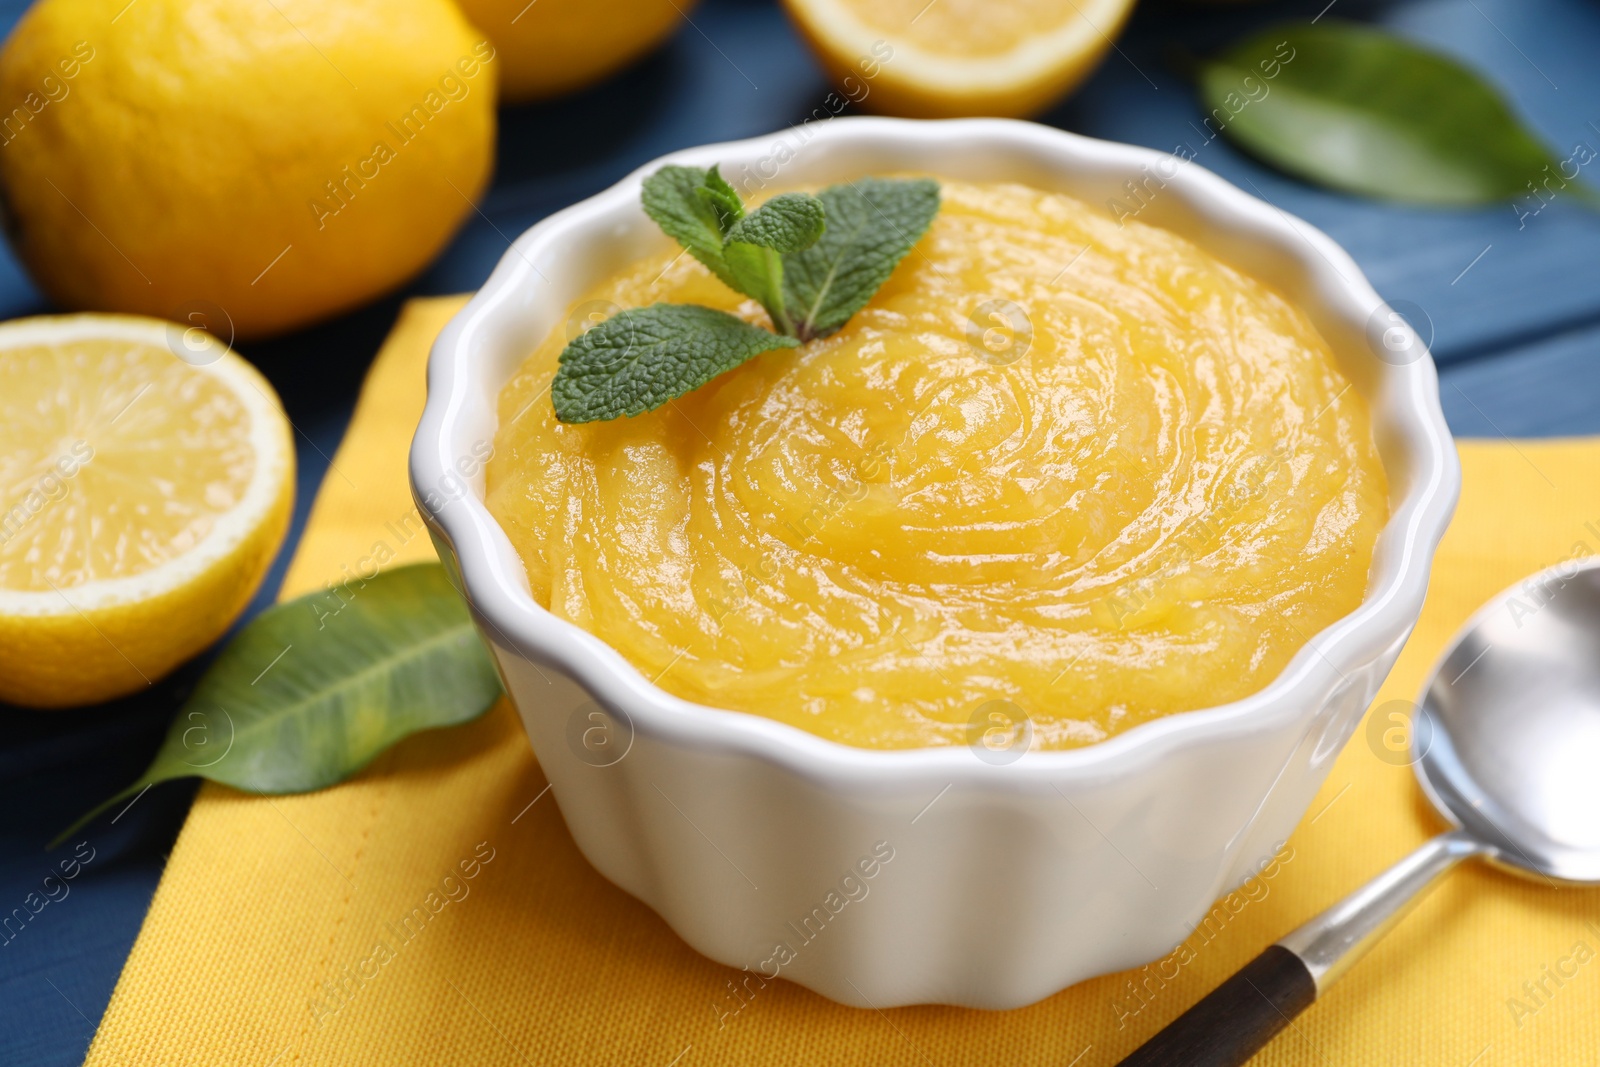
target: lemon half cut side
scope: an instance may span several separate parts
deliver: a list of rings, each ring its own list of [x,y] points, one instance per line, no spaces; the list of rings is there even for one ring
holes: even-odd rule
[[[295,462],[290,424],[272,387],[251,365],[205,331],[140,317],[90,314],[38,317],[0,324],[0,701],[38,707],[63,707],[98,702],[140,690],[217,640],[244,608],[270,564],[288,526],[294,495]]]
[[[1031,116],[1049,106],[1093,72],[1112,45],[1134,5],[1134,0],[909,0],[784,0],[788,12],[844,94],[869,111],[910,117]]]

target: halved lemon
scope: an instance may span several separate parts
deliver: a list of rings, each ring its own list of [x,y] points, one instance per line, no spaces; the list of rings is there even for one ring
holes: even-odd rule
[[[1112,46],[1134,4],[1133,0],[784,0],[788,11],[846,98],[871,111],[912,117],[1027,116],[1044,109],[1089,75]]]
[[[257,371],[209,333],[151,319],[106,315],[23,318],[0,326],[0,702],[56,708],[96,702],[137,691],[216,641],[246,605],[282,541],[292,509],[295,465],[289,422],[273,389]]]

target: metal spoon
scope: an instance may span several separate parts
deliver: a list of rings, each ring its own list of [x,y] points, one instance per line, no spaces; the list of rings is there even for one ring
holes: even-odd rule
[[[1241,1065],[1317,998],[1409,910],[1440,875],[1468,857],[1480,856],[1509,870],[1551,884],[1600,884],[1600,567],[1600,557],[1546,569],[1487,603],[1461,630],[1426,686],[1414,724],[1411,751],[1420,784],[1435,807],[1455,828],[1433,838],[1392,868],[1273,945],[1122,1061],[1124,1067],[1234,1067]]]

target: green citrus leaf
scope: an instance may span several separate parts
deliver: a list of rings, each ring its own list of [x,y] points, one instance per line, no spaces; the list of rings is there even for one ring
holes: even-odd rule
[[[401,738],[422,730],[465,722],[482,714],[501,694],[499,678],[461,599],[438,563],[402,567],[269,607],[242,629],[210,666],[172,724],[152,764],[137,781],[84,816],[50,844],[52,848],[103,811],[158,782],[194,775],[250,792],[276,795],[316,790],[344,781]]]
[[[1199,83],[1210,131],[1219,129],[1232,141],[1269,164],[1311,182],[1371,197],[1440,205],[1477,205],[1506,200],[1539,185],[1552,173],[1563,184],[1576,174],[1559,175],[1560,162],[1525,128],[1499,93],[1461,63],[1374,28],[1328,20],[1317,24],[1290,24],[1263,31],[1199,66]],[[1586,199],[1594,193],[1577,186]]]

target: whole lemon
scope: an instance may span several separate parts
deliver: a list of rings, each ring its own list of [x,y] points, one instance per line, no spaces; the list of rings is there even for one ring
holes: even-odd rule
[[[438,252],[473,206],[493,167],[496,51],[449,0],[41,0],[26,13],[0,53],[0,142],[0,192],[13,245],[41,287],[61,306],[151,314],[218,327],[223,316],[240,337],[287,330],[363,302],[414,274]]]
[[[515,102],[533,100],[578,89],[604,78],[659,45],[684,21],[695,0],[461,0],[459,5],[500,51],[499,83],[504,97]]]

